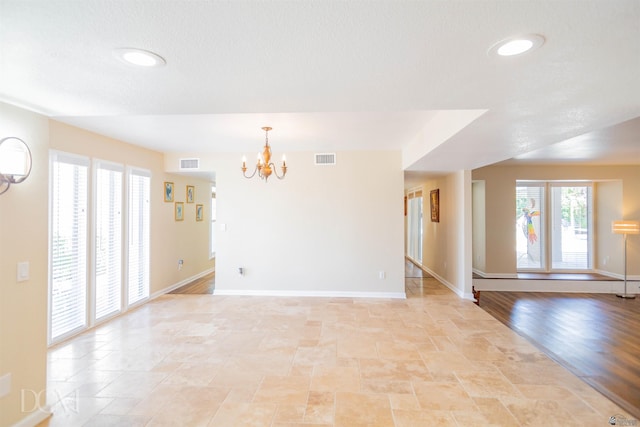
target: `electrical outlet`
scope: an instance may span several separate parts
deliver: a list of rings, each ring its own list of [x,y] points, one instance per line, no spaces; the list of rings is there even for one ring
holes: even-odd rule
[[[380,271],[379,274],[379,279],[385,279],[386,275],[385,271]]]
[[[182,270],[182,269],[184,262],[182,259],[179,259],[178,262],[178,270]]]
[[[243,276],[244,274],[244,270],[241,266],[240,268],[239,266],[238,271],[239,276]]]

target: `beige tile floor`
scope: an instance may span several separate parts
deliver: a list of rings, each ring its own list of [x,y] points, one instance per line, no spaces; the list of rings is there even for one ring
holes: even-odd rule
[[[166,295],[50,350],[48,366],[48,402],[53,405],[54,415],[42,426],[290,426],[607,426],[610,416],[625,412],[578,379],[471,302],[459,298],[434,279],[407,279],[407,300],[247,297],[200,295]]]

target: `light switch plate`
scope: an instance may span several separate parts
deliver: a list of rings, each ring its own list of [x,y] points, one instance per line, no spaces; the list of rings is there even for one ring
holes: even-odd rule
[[[17,282],[21,282],[29,280],[29,262],[19,262],[17,265]]]
[[[0,377],[0,398],[9,394],[11,390],[11,373],[8,373]]]

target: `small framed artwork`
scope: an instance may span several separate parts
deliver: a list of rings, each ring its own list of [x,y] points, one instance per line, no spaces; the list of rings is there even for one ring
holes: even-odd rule
[[[187,185],[186,188],[186,202],[189,203],[194,203],[195,194],[195,190],[194,186]]]
[[[196,207],[196,221],[203,221],[203,205],[201,204],[197,204]]]
[[[172,182],[164,182],[164,201],[167,202],[173,202],[174,200],[174,183]]]
[[[431,220],[433,222],[439,222],[439,189],[435,189],[430,192],[430,200]]]
[[[183,221],[184,219],[184,203],[182,202],[175,202],[175,221]]]

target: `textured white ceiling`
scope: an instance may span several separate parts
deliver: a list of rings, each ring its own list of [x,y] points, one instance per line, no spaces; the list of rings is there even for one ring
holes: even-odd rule
[[[65,122],[160,151],[214,152],[256,150],[262,142],[261,126],[272,125],[274,150],[329,150],[404,149],[440,110],[488,110],[485,114],[414,162],[408,169],[433,172],[471,169],[517,156],[640,116],[640,1],[570,0],[528,1],[492,0],[267,1],[85,0],[0,0],[0,99],[39,111]],[[541,33],[547,41],[541,49],[518,57],[500,58],[487,56],[487,50],[497,41],[521,33]],[[167,59],[165,68],[143,69],[128,66],[112,57],[113,48],[136,47],[153,51]],[[622,148],[626,161],[640,163],[640,144],[632,139]],[[621,160],[610,148],[605,158]]]

